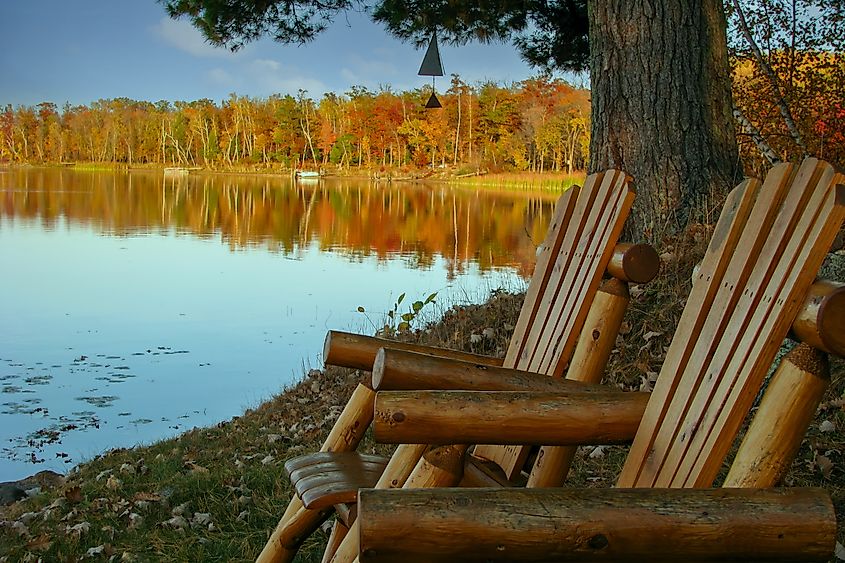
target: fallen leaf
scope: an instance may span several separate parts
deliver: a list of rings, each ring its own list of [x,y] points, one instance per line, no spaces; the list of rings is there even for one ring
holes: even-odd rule
[[[837,542],[835,548],[835,557],[839,560],[845,561],[845,547],[841,543]]]
[[[201,474],[209,473],[208,469],[195,463],[195,462],[189,460],[184,463],[186,468],[188,468],[191,472],[196,473],[203,473]]]
[[[606,446],[596,446],[589,455],[589,459],[598,459],[604,457],[605,453]]]
[[[171,512],[172,516],[179,516],[188,512],[189,507],[190,503],[189,501],[181,504],[173,508]]]
[[[115,490],[119,489],[122,485],[122,481],[111,474],[108,479],[106,483],[106,487],[111,490]]]
[[[105,550],[105,545],[99,545],[101,546],[92,547],[86,551],[85,557],[92,558],[98,555],[102,555]]]
[[[91,525],[87,522],[82,522],[73,526],[68,526],[66,529],[66,533],[70,535],[76,535],[78,538],[90,531]]]
[[[833,467],[832,461],[827,457],[823,455],[819,455],[816,459],[816,463],[822,474],[826,479],[830,478]]]
[[[177,530],[184,530],[188,526],[188,522],[184,517],[180,516],[174,516],[174,517],[161,523],[163,527],[169,528]]]
[[[660,260],[663,264],[667,264],[675,259],[675,257],[674,253],[669,252],[665,252],[659,255]]]
[[[128,529],[133,530],[138,528],[142,526],[144,521],[143,517],[136,513],[129,513],[129,522]]]
[[[836,425],[829,420],[824,420],[819,426],[819,431],[823,433],[828,433],[836,431]]]
[[[212,521],[210,513],[195,513],[192,519],[192,523],[201,526],[208,526]]]
[[[73,503],[77,503],[82,502],[83,498],[80,486],[74,486],[64,491],[64,495],[67,501]]]
[[[42,534],[29,541],[26,545],[28,549],[36,551],[46,551],[50,549],[52,543],[48,534]]]
[[[137,492],[133,497],[133,501],[138,502],[142,501],[151,502],[161,502],[161,495],[154,493],[141,492]]]
[[[662,332],[649,331],[643,335],[643,339],[647,342],[653,338],[657,336],[661,336]]]

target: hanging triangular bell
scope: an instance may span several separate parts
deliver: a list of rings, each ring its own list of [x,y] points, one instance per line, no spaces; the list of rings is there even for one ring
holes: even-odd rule
[[[436,33],[432,33],[431,39],[420,68],[418,74],[421,76],[443,76],[444,74],[442,63],[437,42]]]
[[[434,109],[443,108],[439,100],[433,91],[425,106],[426,109]]]

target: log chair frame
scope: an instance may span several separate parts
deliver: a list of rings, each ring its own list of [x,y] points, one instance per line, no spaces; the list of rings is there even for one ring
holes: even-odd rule
[[[813,300],[812,280],[845,217],[845,177],[823,162],[808,157],[799,168],[785,163],[772,168],[764,184],[748,179],[729,195],[666,359],[615,490],[609,493],[612,498],[623,497],[631,487],[656,489],[659,504],[660,495],[693,498],[701,491],[667,492],[664,488],[710,488],[751,406],[779,346],[791,327],[796,334],[814,334],[801,327],[802,304]],[[803,343],[781,364],[767,390],[725,482],[729,486],[761,488],[774,486],[791,461],[826,385],[822,359]],[[490,493],[502,503],[523,493],[441,490],[433,491],[362,491],[360,506],[361,561],[392,560],[387,552],[411,562],[416,558],[389,544],[391,524],[369,525],[368,507],[383,502],[400,509],[404,501],[421,494],[429,504],[444,498],[457,513],[466,505],[477,511],[474,501]],[[822,533],[802,540],[815,561],[832,555],[836,522],[828,496],[822,491],[797,492],[813,499],[800,510]],[[485,534],[467,521],[472,538],[449,553],[449,560],[474,560],[480,549],[490,559],[531,538],[522,537],[509,546],[500,536],[514,527]],[[713,543],[715,525],[693,540],[693,546],[682,552],[660,552],[693,560],[706,542]],[[824,322],[817,322],[817,338],[806,339],[836,352],[836,345],[824,338]],[[802,399],[785,406],[784,389],[800,392]],[[420,539],[432,528],[415,525],[415,538]],[[614,534],[613,526],[603,536],[602,557],[607,556],[607,534]],[[492,552],[476,545],[481,539],[495,547]],[[801,554],[801,545],[786,554],[793,560]],[[401,412],[404,421],[419,405]],[[427,552],[425,560],[445,560]],[[726,491],[727,497],[746,494]],[[578,523],[562,525],[567,531]],[[389,398],[377,397],[377,405]],[[783,529],[778,538],[789,534]]]

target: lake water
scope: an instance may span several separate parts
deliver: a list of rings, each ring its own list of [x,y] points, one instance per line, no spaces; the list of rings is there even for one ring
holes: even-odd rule
[[[321,367],[322,344],[327,328],[373,333],[375,328],[356,308],[362,306],[376,325],[401,292],[408,293],[406,304],[437,291],[439,307],[483,299],[494,288],[520,289],[533,264],[535,248],[545,234],[555,197],[549,194],[476,192],[439,185],[375,184],[363,179],[292,184],[287,178],[225,175],[195,175],[167,179],[162,172],[112,173],[49,169],[6,169],[0,177],[0,481],[20,478],[42,469],[62,471],[109,448],[134,446],[236,416],[303,377],[304,367]]]

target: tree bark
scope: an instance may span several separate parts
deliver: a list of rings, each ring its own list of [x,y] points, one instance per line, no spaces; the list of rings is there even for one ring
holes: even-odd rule
[[[610,168],[621,168],[634,177],[638,195],[628,223],[628,235],[637,240],[658,241],[663,235],[678,233],[689,221],[707,220],[741,174],[733,122],[724,9],[720,0],[673,0],[666,2],[631,2],[623,0],[589,0],[592,132],[589,172]]]

